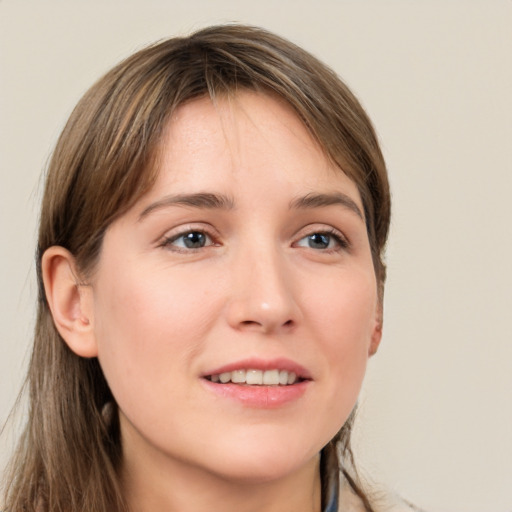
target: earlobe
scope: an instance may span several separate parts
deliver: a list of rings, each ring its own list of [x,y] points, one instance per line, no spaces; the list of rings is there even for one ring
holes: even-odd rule
[[[42,259],[42,273],[46,296],[55,325],[59,333],[71,350],[80,356],[88,358],[97,356],[97,349],[93,326],[93,301],[92,288],[88,285],[80,282],[73,255],[68,250],[58,246],[52,246],[44,252]]]
[[[381,341],[382,337],[383,313],[382,306],[379,304],[377,307],[376,317],[375,320],[375,324],[372,331],[370,343],[368,351],[368,356],[370,357],[374,355],[377,351]]]

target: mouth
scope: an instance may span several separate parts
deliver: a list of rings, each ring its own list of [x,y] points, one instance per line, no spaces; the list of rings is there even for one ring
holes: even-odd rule
[[[224,399],[232,400],[245,407],[261,410],[266,409],[274,409],[287,406],[298,402],[307,392],[313,381],[312,375],[302,366],[286,358],[267,360],[256,358],[250,358],[245,360],[231,363],[205,372],[202,376],[202,381],[209,391]]]
[[[309,379],[300,376],[295,372],[277,368],[264,370],[248,368],[250,369],[239,369],[206,375],[204,378],[214,383],[223,384],[234,384],[250,386],[290,386]]]

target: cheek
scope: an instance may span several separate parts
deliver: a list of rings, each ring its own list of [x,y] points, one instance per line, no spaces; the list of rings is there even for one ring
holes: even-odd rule
[[[327,343],[332,344],[332,349],[336,352],[336,347],[341,351],[347,350],[366,354],[376,322],[377,306],[377,293],[374,275],[365,269],[334,273],[331,277],[326,276],[323,283],[316,280],[316,287],[308,286],[309,290],[315,289],[314,293],[305,294],[310,320],[313,328],[324,335]]]
[[[209,291],[200,289],[201,281],[196,281],[189,275],[181,277],[173,273],[172,281],[165,279],[166,273],[154,268],[148,270],[132,267],[128,270],[120,265],[105,269],[97,282],[101,283],[95,292],[95,332],[98,345],[98,357],[106,378],[118,402],[128,409],[142,396],[151,396],[159,389],[169,389],[169,379],[176,375],[173,387],[177,392],[180,388],[180,382],[186,381],[179,376],[192,369],[191,362],[196,354],[201,351],[205,338],[204,333],[209,327],[210,320],[215,317],[214,300],[205,300]],[[208,303],[208,312],[203,305]]]
[[[365,373],[371,339],[376,325],[377,299],[375,280],[372,273],[362,272],[344,276],[332,281],[322,297],[310,297],[310,311],[314,312],[312,326],[312,330],[322,334],[318,342],[324,359],[326,399],[331,403],[338,416],[339,427],[347,418],[357,400]]]
[[[132,265],[113,269],[105,268],[104,276],[98,279],[99,287],[95,295],[95,322],[99,332],[99,337],[109,339],[109,343],[121,343],[126,347],[126,342],[119,337],[134,340],[134,348],[146,350],[158,340],[165,339],[167,344],[193,336],[195,331],[199,331],[208,318],[203,308],[200,315],[200,307],[207,303],[208,289],[202,289],[204,280],[191,275],[152,268],[146,269]]]

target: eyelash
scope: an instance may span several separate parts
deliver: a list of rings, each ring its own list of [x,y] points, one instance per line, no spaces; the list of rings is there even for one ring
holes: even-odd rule
[[[190,252],[195,252],[208,247],[216,245],[213,235],[203,228],[199,229],[189,228],[178,233],[165,237],[160,245],[162,247],[167,248],[176,252],[181,252],[185,253]],[[182,247],[174,245],[177,240],[191,234],[197,234],[205,236],[211,242],[201,247],[193,248]]]
[[[215,237],[203,228],[193,229],[195,228],[189,228],[176,234],[165,237],[161,242],[160,246],[171,250],[177,252],[187,253],[199,251],[208,247],[219,245],[215,241]],[[325,230],[314,230],[299,238],[293,245],[297,247],[302,247],[299,243],[300,242],[316,235],[325,236],[329,238],[328,244],[333,240],[337,246],[333,247],[321,248],[304,247],[305,248],[309,248],[315,251],[326,253],[333,253],[349,249],[350,245],[346,238],[338,231],[333,228]],[[175,245],[176,241],[188,235],[196,234],[207,237],[205,245],[198,247],[182,247]]]
[[[316,235],[326,236],[335,241],[336,247],[320,249],[315,249],[310,247],[311,249],[326,253],[332,253],[341,251],[349,249],[350,245],[347,239],[338,231],[333,228],[325,230],[315,230],[307,234],[299,239],[295,244]]]

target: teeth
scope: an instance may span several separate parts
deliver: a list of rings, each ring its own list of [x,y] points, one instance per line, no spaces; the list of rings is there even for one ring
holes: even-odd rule
[[[222,383],[226,383],[230,381],[231,379],[231,372],[227,372],[225,373],[221,373],[219,377],[220,382]]]
[[[278,385],[279,383],[279,371],[277,370],[268,370],[263,373],[263,384],[266,385]]]
[[[262,385],[263,383],[263,372],[260,370],[248,370],[246,373],[246,384],[251,385]]]
[[[263,371],[261,370],[249,369],[246,370],[242,369],[230,372],[226,372],[219,374],[212,375],[209,377],[212,382],[225,384],[229,382],[239,384],[255,385],[278,386],[291,385],[297,382],[298,379],[296,373],[275,369]]]
[[[246,371],[244,370],[238,370],[231,372],[231,382],[236,383],[245,383],[246,381]]]

